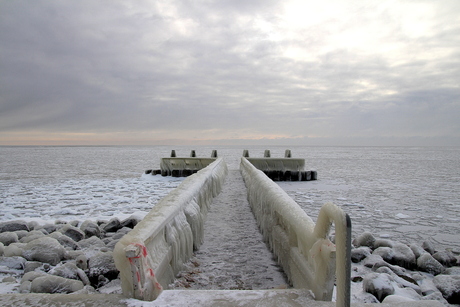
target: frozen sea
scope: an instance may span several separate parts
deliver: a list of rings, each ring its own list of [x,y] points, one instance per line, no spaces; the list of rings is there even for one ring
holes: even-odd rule
[[[408,243],[432,240],[438,249],[450,248],[460,253],[460,147],[332,147],[194,146],[156,146],[60,147],[44,146],[16,147],[0,146],[0,220],[26,219],[40,222],[62,220],[107,220],[115,216],[122,218],[132,215],[143,216],[164,196],[182,181],[178,178],[144,175],[146,169],[159,168],[160,158],[169,155],[174,148],[178,156],[188,156],[193,148],[199,156],[209,157],[213,148],[225,159],[230,169],[238,169],[240,157],[244,149],[248,149],[251,157],[262,157],[265,149],[271,149],[271,157],[283,157],[285,149],[291,149],[293,157],[306,159],[307,169],[318,171],[318,180],[306,182],[283,182],[279,185],[315,220],[323,203],[332,202],[342,207],[352,218],[354,236],[364,231],[370,231],[376,236]]]

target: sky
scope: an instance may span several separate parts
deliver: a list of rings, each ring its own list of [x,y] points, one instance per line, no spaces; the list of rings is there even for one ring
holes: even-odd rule
[[[124,145],[199,144],[358,145],[460,146],[460,0],[405,1],[332,1],[212,0],[102,1],[0,0],[0,145]]]

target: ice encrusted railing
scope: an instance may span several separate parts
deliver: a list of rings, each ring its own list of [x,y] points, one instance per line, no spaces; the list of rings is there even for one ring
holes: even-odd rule
[[[174,280],[176,274],[181,270],[184,263],[192,256],[193,250],[198,248],[203,241],[204,221],[213,198],[219,194],[228,172],[226,163],[222,158],[218,158],[213,163],[184,180],[180,185],[154,206],[152,210],[127,234],[116,244],[114,251],[114,258],[116,266],[120,272],[123,295],[143,300],[154,300],[161,293],[162,289]]]
[[[285,191],[249,162],[246,158],[242,156],[241,160],[240,169],[248,191],[248,200],[264,238],[268,243],[294,288],[307,288],[313,292],[316,300],[331,301],[335,280],[337,284],[336,301],[336,306],[350,306],[350,286],[351,262],[350,258],[351,246],[351,222],[349,216],[336,206],[331,203],[326,204],[321,208],[316,225],[313,221]],[[335,245],[327,238],[333,221],[335,225]]]

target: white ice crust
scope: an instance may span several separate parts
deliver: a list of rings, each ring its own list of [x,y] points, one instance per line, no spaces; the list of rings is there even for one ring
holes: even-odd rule
[[[217,160],[195,174],[186,178],[181,184],[158,203],[133,230],[123,237],[116,245],[114,251],[114,257],[115,263],[120,272],[123,294],[127,296],[145,300],[153,300],[160,294],[161,288],[165,287],[174,280],[174,275],[181,270],[183,264],[192,254],[194,249],[199,247],[203,239],[203,226],[208,210],[213,198],[218,195],[228,172],[226,164],[222,158],[218,158]]]
[[[343,261],[345,258],[346,218],[342,210],[333,204],[325,204],[321,210],[316,225],[310,217],[278,185],[271,180],[261,171],[257,169],[245,158],[241,158],[240,168],[248,191],[248,200],[263,235],[295,288],[309,288],[314,294],[316,300],[331,300],[336,269],[336,251],[336,246],[327,238],[332,220],[336,225],[336,242],[342,241],[341,252],[337,254]],[[337,276],[342,278],[342,283],[346,283],[345,268],[345,261],[338,263]],[[338,287],[337,302],[339,302],[339,296],[344,296],[345,284]]]

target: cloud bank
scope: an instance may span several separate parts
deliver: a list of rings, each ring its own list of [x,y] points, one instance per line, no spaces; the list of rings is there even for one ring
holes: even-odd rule
[[[376,3],[357,1],[221,1],[46,1],[0,1],[0,144],[142,144],[195,143],[239,144],[256,143],[354,145],[460,145],[460,5],[459,1],[383,1]]]

